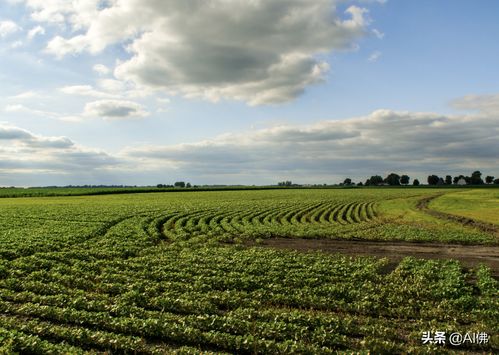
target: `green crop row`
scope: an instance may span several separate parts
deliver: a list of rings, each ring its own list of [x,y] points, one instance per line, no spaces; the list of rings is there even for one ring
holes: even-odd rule
[[[471,351],[492,353],[499,351],[497,320],[499,316],[498,283],[486,266],[467,271],[456,261],[429,261],[407,258],[395,266],[383,259],[273,250],[225,242],[276,237],[299,238],[360,238],[376,240],[433,240],[467,243],[494,243],[492,235],[444,221],[436,222],[417,208],[417,200],[435,194],[435,190],[291,190],[210,192],[44,198],[0,199],[0,344],[0,353],[200,353],[333,353],[339,351],[370,351],[374,353],[439,352]],[[487,344],[457,348],[421,344],[422,331],[486,332],[492,336]]]

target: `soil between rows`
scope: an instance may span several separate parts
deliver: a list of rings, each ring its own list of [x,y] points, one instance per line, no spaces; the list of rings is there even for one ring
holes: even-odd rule
[[[392,265],[396,265],[402,258],[410,256],[425,259],[455,259],[460,261],[465,268],[473,268],[482,263],[490,267],[494,277],[499,279],[499,246],[466,245],[435,243],[391,242],[375,241],[377,242],[365,241],[318,239],[282,238],[264,239],[260,244],[250,242],[245,245],[252,246],[302,251],[320,251],[330,253],[339,253],[351,256],[368,256],[385,257],[389,259]]]

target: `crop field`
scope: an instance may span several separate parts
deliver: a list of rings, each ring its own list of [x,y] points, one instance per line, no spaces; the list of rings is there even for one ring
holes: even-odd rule
[[[365,188],[361,189],[310,189],[142,193],[92,196],[0,197],[0,353],[243,353],[322,354],[342,352],[401,353],[499,353],[499,284],[497,280],[499,253],[498,189],[430,189]],[[487,333],[491,338],[480,344],[422,344],[423,332]],[[345,244],[349,253],[337,253]],[[385,256],[379,249],[392,251]]]

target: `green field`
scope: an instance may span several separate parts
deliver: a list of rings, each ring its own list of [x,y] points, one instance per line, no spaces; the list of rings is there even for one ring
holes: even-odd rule
[[[377,353],[499,352],[499,287],[491,269],[484,265],[465,267],[457,260],[426,260],[408,257],[395,264],[386,258],[349,256],[320,252],[302,252],[264,247],[267,239],[340,240],[429,243],[449,243],[497,248],[499,241],[496,232],[433,215],[421,207],[421,200],[428,199],[428,208],[455,215],[461,215],[499,226],[497,204],[498,189],[413,189],[366,188],[362,189],[286,189],[243,191],[211,191],[120,194],[116,195],[0,198],[0,353],[97,353],[101,352],[126,353],[301,353],[314,354],[357,351]],[[422,344],[421,339],[423,331],[468,332],[485,332],[492,335],[488,343],[458,347]]]
[[[467,217],[488,223],[499,225],[499,189],[491,191],[483,190],[469,190],[446,194],[434,200],[431,205],[433,209],[461,216]]]

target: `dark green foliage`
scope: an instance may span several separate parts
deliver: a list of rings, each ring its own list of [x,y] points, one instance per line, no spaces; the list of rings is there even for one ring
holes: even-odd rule
[[[404,185],[408,185],[410,180],[410,177],[407,175],[402,175],[400,178],[400,183]]]
[[[419,223],[412,228],[380,214],[379,203],[421,197],[436,193],[434,189],[388,189],[369,189],[238,191],[107,196],[1,199],[0,235],[0,353],[53,354],[106,353],[137,354],[257,353],[272,354],[383,353],[451,353],[456,349],[421,345],[421,333],[428,330],[483,331],[495,334],[498,314],[497,286],[488,269],[466,270],[456,261],[428,261],[406,258],[396,266],[381,258],[343,256],[319,252],[307,253],[266,249],[261,244],[268,238],[278,236],[315,238],[320,237],[383,239],[419,238],[426,231]],[[493,339],[476,352],[497,353],[497,340]],[[249,247],[243,243],[257,239],[259,247]],[[429,237],[434,239],[439,230],[430,230]]]
[[[484,184],[484,183],[481,177],[482,175],[483,174],[479,171],[474,171],[471,176],[471,180],[470,180],[472,185],[480,185]]]
[[[400,185],[400,177],[399,175],[394,173],[390,173],[384,180],[384,182],[391,186],[396,186]]]
[[[381,176],[377,175],[373,176],[372,176],[366,181],[366,185],[370,185],[375,186],[379,185],[383,183],[383,178]]]
[[[429,185],[437,185],[440,179],[437,175],[430,175],[429,177],[428,175],[427,181]]]

